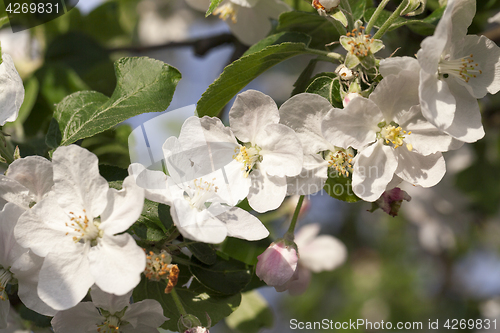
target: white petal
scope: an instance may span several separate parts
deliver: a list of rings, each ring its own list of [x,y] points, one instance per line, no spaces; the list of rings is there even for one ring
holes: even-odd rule
[[[231,2],[240,6],[251,8],[253,7],[260,1],[260,2],[264,2],[265,1],[256,0],[230,0]]]
[[[0,266],[6,267],[10,267],[22,254],[28,251],[20,245],[19,245],[14,236],[14,229],[19,217],[26,211],[13,203],[7,203],[4,207],[2,211],[0,211]]]
[[[10,270],[14,275],[18,282],[18,296],[25,305],[32,310],[47,316],[52,316],[57,312],[55,310],[42,301],[38,295],[37,290],[39,278],[39,273],[43,263],[43,258],[37,256],[31,252],[26,252],[21,256],[20,256],[12,266]]]
[[[95,280],[96,285],[104,291],[118,295],[124,295],[134,288],[140,281],[140,274],[144,271],[146,264],[145,252],[138,246],[133,238],[128,234],[124,234],[110,237],[105,234],[102,239],[99,240],[98,245],[91,248],[88,256],[90,271]]]
[[[380,62],[380,72],[383,77],[386,77],[390,75],[398,75],[401,71],[406,70],[410,71],[418,75],[420,70],[420,66],[417,59],[415,58],[405,56],[403,57],[395,57],[383,59]]]
[[[171,207],[171,215],[180,233],[185,237],[189,239],[201,242],[216,244],[221,243],[226,237],[227,233],[227,229],[224,223],[215,217],[213,217],[206,209],[199,212],[188,205],[186,200],[182,199],[174,200],[174,206]]]
[[[455,44],[467,34],[468,27],[470,26],[472,22],[476,12],[476,1],[464,0],[455,0],[453,1],[449,1],[447,7],[443,16],[444,18],[451,10],[451,33],[450,40],[451,44]]]
[[[319,233],[321,229],[321,225],[318,223],[313,223],[302,226],[296,233],[295,236],[294,241],[299,249],[299,253],[301,257],[302,255],[301,251],[300,253],[300,248],[304,248],[305,247],[315,239]]]
[[[459,140],[471,143],[483,138],[485,134],[482,124],[479,108],[477,101],[467,90],[467,89],[459,84],[454,80],[448,80],[448,86],[451,92],[457,101],[456,105],[456,109],[452,123],[444,129],[444,131]]]
[[[105,318],[101,316],[95,306],[92,302],[83,302],[68,310],[58,312],[51,321],[51,325],[56,333],[86,333],[97,330],[97,325],[101,324]]]
[[[415,185],[419,185],[423,187],[430,187],[436,185],[443,177],[446,171],[445,161],[440,152],[426,156],[423,156],[415,152],[411,152],[401,147],[396,150],[398,161],[398,166],[396,173],[399,177],[408,182]]]
[[[421,44],[421,49],[417,53],[417,58],[422,71],[424,71],[430,75],[436,75],[438,71],[438,65],[445,48],[447,41],[448,36],[444,22],[445,18],[443,17],[437,27],[434,36],[426,37]]]
[[[52,161],[54,169],[54,188],[58,196],[58,201],[61,207],[70,212],[83,216],[83,209],[86,209],[86,215],[90,217],[96,217],[100,215],[106,206],[107,202],[108,182],[99,174],[98,165],[98,159],[94,154],[85,149],[75,145],[57,148],[53,155]]]
[[[494,94],[500,90],[500,49],[495,43],[484,36],[468,35],[463,38],[455,47],[458,51],[454,53],[454,59],[459,59],[463,57],[467,57],[472,54],[473,56],[474,66],[477,62],[478,68],[483,72],[480,74],[476,74],[476,77],[471,77],[467,83],[462,80],[458,80],[461,84],[469,88],[469,90],[474,97],[478,99],[483,98],[487,92]]]
[[[90,288],[94,283],[94,279],[91,274],[88,259],[84,251],[76,249],[72,252],[67,252],[61,253],[55,252],[49,253],[45,258],[39,276],[38,293],[41,299],[48,305],[57,310],[65,310],[75,306],[84,298]]]
[[[69,226],[72,222],[67,214],[61,209],[56,200],[55,193],[51,192],[41,201],[31,209],[25,212],[19,219],[14,231],[15,236],[20,245],[26,248],[31,248],[32,251],[39,256],[44,257],[53,250],[60,251],[66,250],[71,251],[76,245],[72,238],[81,235]]]
[[[168,178],[163,172],[159,171],[152,170],[146,169],[142,164],[134,163],[129,166],[128,170],[129,174],[135,178],[136,184],[140,187],[144,189],[144,194],[147,199],[152,201],[166,204],[170,204],[171,200],[171,195],[167,185],[168,185]]]
[[[3,54],[2,57],[3,62],[0,65],[0,119],[0,126],[3,126],[7,122],[11,122],[16,120],[20,108],[23,102],[25,93],[23,83],[14,65],[12,58],[7,54]]]
[[[161,305],[157,301],[149,299],[147,299],[130,305],[122,318],[123,320],[128,322],[135,327],[144,326],[148,327],[157,328],[163,324],[167,319],[163,314],[163,310]]]
[[[323,136],[321,129],[322,122],[328,112],[333,109],[329,101],[323,97],[316,94],[302,93],[292,97],[283,104],[279,109],[280,115],[280,122],[294,130],[302,143],[304,154],[314,154],[321,151],[329,150],[331,145]]]
[[[306,291],[309,286],[312,276],[312,274],[310,270],[303,266],[299,262],[295,273],[298,279],[294,280],[290,280],[287,284],[286,290],[288,290],[289,294],[293,296],[301,295]],[[278,290],[279,292],[278,288],[274,288]]]
[[[324,186],[325,182],[328,177],[328,164],[318,153],[313,155],[305,155],[304,158],[303,168],[300,174],[294,177],[287,177],[287,195],[297,194],[298,195],[309,195],[320,191]]]
[[[285,177],[280,177],[270,176],[266,173],[256,168],[250,175],[252,182],[248,197],[248,201],[252,209],[260,213],[276,209],[281,205],[286,195],[287,186]]]
[[[376,140],[376,134],[380,129],[377,125],[384,119],[381,111],[373,101],[362,97],[359,97],[352,100],[345,109],[334,109],[328,113],[323,122],[322,127],[322,131],[325,138],[332,144],[339,147],[347,148],[350,146],[357,150]]]
[[[226,223],[227,233],[228,236],[252,241],[266,238],[269,234],[269,232],[259,219],[248,212],[237,207],[234,207],[226,212],[217,216],[217,218]]]
[[[412,145],[415,151],[423,155],[428,155],[440,151],[442,152],[447,151],[453,148],[456,142],[451,136],[443,132],[438,129],[424,118],[420,110],[420,106],[414,106],[404,115],[399,124],[405,130],[412,133],[408,135],[407,134],[404,140],[405,144],[410,144]],[[404,144],[400,149],[406,149]]]
[[[289,5],[284,2],[280,0],[261,0],[256,4],[256,9],[261,12],[264,12],[269,18],[277,20],[282,13],[287,11],[291,11],[292,9]]]
[[[436,75],[420,71],[420,77],[419,94],[422,113],[427,120],[440,129],[443,130],[451,125],[454,117],[457,103],[448,86],[447,82],[437,79]]]
[[[272,98],[258,91],[252,90],[248,90],[238,95],[229,113],[229,121],[233,132],[240,141],[255,143],[257,135],[267,124],[279,124],[279,112],[275,102]]]
[[[380,139],[377,142],[358,152],[356,163],[354,165],[352,184],[353,190],[356,195],[366,201],[372,202],[378,199],[382,193],[386,190],[388,184],[392,179],[397,166],[397,161],[394,152],[394,148],[382,144]]]
[[[5,201],[13,203],[27,210],[31,201],[31,197],[28,189],[17,181],[6,176],[0,175],[0,198],[4,199]]]
[[[90,294],[92,299],[92,303],[97,307],[108,311],[112,314],[122,311],[125,307],[130,306],[130,299],[132,295],[132,291],[123,295],[119,296],[102,291],[98,286],[94,285],[91,289]]]
[[[329,235],[322,235],[317,237],[311,242],[306,245],[299,248],[300,260],[300,264],[312,271],[316,273],[323,271],[329,271],[333,270],[345,262],[347,255],[347,248],[341,241],[334,237]]]
[[[123,185],[123,189],[119,191],[115,189],[109,189],[108,196],[108,205],[101,215],[101,223],[100,228],[110,235],[126,231],[133,223],[135,223],[141,214],[144,200],[144,190],[135,184],[133,177],[129,176],[125,178]]]
[[[287,176],[295,176],[299,174],[302,168],[303,158],[302,146],[298,138],[293,130],[286,126],[281,124],[271,124],[264,127],[259,133],[259,135],[256,139],[256,144],[262,149],[260,153],[262,157],[259,168],[266,172],[271,176],[276,176],[280,177]]]
[[[372,100],[378,107],[384,116],[384,120],[388,123],[392,121],[398,121],[402,113],[409,111],[412,106],[419,104],[418,90],[419,84],[419,77],[412,72],[404,70],[397,75],[388,76],[384,78],[375,89],[368,99]]]
[[[225,21],[233,34],[245,45],[252,45],[267,36],[272,27],[269,13],[264,12],[258,8],[238,7],[237,20],[235,23],[229,19]],[[264,0],[262,2],[273,1],[271,0]]]

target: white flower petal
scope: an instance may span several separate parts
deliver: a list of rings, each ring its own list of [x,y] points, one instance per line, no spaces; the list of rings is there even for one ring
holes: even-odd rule
[[[304,154],[314,154],[321,151],[330,150],[332,146],[323,136],[321,129],[322,122],[328,112],[333,109],[329,101],[323,97],[316,94],[302,93],[292,97],[283,104],[279,109],[280,115],[280,122],[289,127],[295,131],[302,144]]]
[[[14,65],[12,58],[7,54],[3,54],[2,57],[3,62],[0,65],[0,119],[0,126],[3,126],[7,122],[11,122],[17,119],[19,110],[24,100],[25,93],[23,83]]]
[[[286,287],[290,295],[295,296],[303,294],[309,286],[312,276],[312,274],[310,270],[303,266],[299,263],[296,270],[295,274],[298,279],[291,279],[287,282]],[[274,287],[279,293],[280,288]]]
[[[91,289],[90,294],[92,299],[92,303],[97,307],[105,310],[113,314],[122,311],[125,307],[130,306],[130,299],[132,295],[132,290],[124,295],[119,296],[102,291],[98,286],[94,285]]]
[[[141,326],[157,328],[163,324],[167,319],[163,314],[163,309],[161,305],[156,301],[151,299],[148,299],[132,304],[130,306],[127,310],[122,318],[122,320],[130,323],[133,327],[137,328]],[[143,332],[142,330],[139,332]]]
[[[67,223],[69,226],[72,222],[67,214],[58,205],[55,193],[51,192],[45,198],[32,208],[24,213],[19,219],[14,231],[15,236],[20,245],[26,248],[30,248],[36,255],[44,257],[53,250],[60,251],[64,249],[70,251],[76,246],[72,238],[79,235],[71,227],[64,225]]]
[[[419,154],[415,152],[411,152],[403,147],[399,147],[396,151],[398,162],[398,167],[396,171],[397,176],[410,183],[415,185],[419,185],[423,187],[430,187],[436,185],[443,177],[446,171],[445,161],[440,152],[425,156]]]
[[[94,154],[85,149],[75,145],[71,145],[57,148],[53,155],[52,161],[54,170],[54,186],[60,206],[69,212],[73,212],[78,215],[84,215],[82,209],[86,210],[86,215],[92,217],[100,216],[106,206],[107,202],[108,182],[99,174],[98,165],[98,159]]]
[[[51,190],[54,184],[53,179],[52,163],[43,157],[35,156],[29,156],[16,160],[10,164],[6,173],[7,177],[15,180],[25,187],[28,188],[33,199],[37,202],[41,200],[44,196],[47,193]]]
[[[271,210],[277,209],[281,204],[285,198],[287,189],[286,178],[284,177],[269,176],[266,172],[256,169],[250,175],[252,183],[247,199],[250,205],[255,211],[262,213]]]
[[[252,45],[267,36],[272,27],[269,13],[264,12],[258,7],[253,8],[243,7],[238,7],[237,19],[236,23],[231,20],[226,20],[226,22],[233,34],[245,45]],[[274,1],[272,0],[265,0],[260,2]]]
[[[454,80],[448,80],[448,86],[450,91],[456,99],[456,110],[452,119],[452,123],[444,129],[444,131],[459,140],[471,143],[483,138],[485,134],[481,120],[481,116],[477,100],[468,92],[466,88],[459,84]]]
[[[34,311],[47,316],[53,316],[57,311],[52,308],[42,301],[38,295],[37,290],[39,278],[39,273],[43,263],[43,258],[37,256],[31,252],[26,252],[21,256],[20,256],[12,266],[10,270],[14,275],[18,282],[18,295],[24,305]]]
[[[271,176],[276,176],[280,177],[287,176],[295,176],[299,174],[302,168],[303,158],[302,145],[298,138],[293,130],[286,126],[281,124],[269,124],[262,129],[256,139],[256,144],[262,149],[260,153],[262,160],[258,167]]]
[[[85,296],[90,288],[94,283],[94,279],[90,271],[89,263],[85,252],[77,248],[71,252],[67,251],[63,252],[51,252],[45,258],[39,276],[38,293],[41,299],[48,305],[57,310],[65,310],[73,307],[79,303]]]
[[[229,113],[229,121],[233,132],[240,141],[245,142],[249,142],[254,143],[259,132],[266,126],[270,124],[279,124],[279,112],[275,102],[272,98],[258,91],[252,90],[248,90],[238,95]]]
[[[455,98],[450,91],[447,82],[438,79],[435,74],[429,74],[421,70],[420,75],[419,95],[422,113],[427,120],[440,129],[443,130],[450,126],[453,121],[457,104]],[[450,83],[453,80],[449,80]]]
[[[468,35],[458,42],[460,43],[453,47],[459,51],[454,53],[454,58],[459,59],[463,57],[473,56],[472,60],[479,65],[477,68],[483,72],[480,74],[476,74],[476,77],[471,77],[467,83],[462,80],[458,80],[458,82],[468,88],[468,89],[473,96],[478,99],[483,98],[487,92],[494,94],[500,90],[500,49],[495,43],[484,36]]]
[[[329,235],[322,235],[317,237],[311,242],[306,245],[301,247],[299,245],[300,264],[313,272],[318,273],[322,271],[329,271],[333,270],[345,262],[347,255],[347,248],[341,241],[334,237]]]
[[[383,120],[383,114],[376,104],[372,101],[363,97],[359,97],[352,100],[345,109],[334,109],[327,114],[322,125],[322,131],[325,138],[332,144],[339,147],[346,148],[350,146],[357,150],[376,140],[376,133],[381,129],[376,125]]]
[[[145,197],[149,200],[156,202],[167,204],[171,204],[171,195],[167,185],[168,185],[168,178],[163,172],[159,171],[152,170],[146,169],[142,164],[134,163],[129,166],[128,170],[129,174],[135,178],[136,184],[140,187],[144,189]]]
[[[86,333],[97,330],[97,325],[101,324],[105,318],[101,316],[95,306],[92,302],[83,302],[68,310],[58,312],[51,321],[51,325],[56,333],[66,333],[70,332],[75,333]]]
[[[450,44],[454,45],[467,34],[468,27],[470,26],[472,22],[476,12],[476,1],[464,0],[451,0],[447,2],[447,7],[443,16],[445,19],[449,14],[451,17],[451,28],[447,27],[450,34]],[[439,24],[441,24],[441,19]]]
[[[305,155],[304,158],[303,168],[300,174],[294,177],[287,177],[287,195],[297,194],[298,195],[308,195],[313,194],[323,189],[325,182],[328,177],[328,164],[318,153],[313,155]]]
[[[419,77],[412,72],[404,70],[397,75],[388,76],[384,78],[375,89],[369,98],[371,100],[376,104],[381,111],[384,117],[384,120],[388,123],[392,121],[398,121],[402,113],[409,111],[412,106],[419,104],[418,88],[419,86]]]
[[[144,271],[146,264],[145,252],[138,246],[133,238],[128,234],[109,236],[105,234],[102,239],[98,240],[98,245],[91,248],[88,255],[90,271],[95,280],[96,285],[105,292],[120,295],[124,295],[134,288],[140,281],[140,274]]]
[[[394,148],[382,144],[380,139],[376,143],[369,146],[358,152],[357,158],[354,167],[352,179],[352,185],[354,193],[359,197],[366,201],[372,202],[378,199],[382,193],[386,190],[387,186],[392,179],[397,166],[397,161],[394,152]]]
[[[259,219],[248,212],[237,207],[234,207],[229,210],[217,216],[217,218],[226,223],[227,232],[227,236],[253,241],[265,238],[269,235],[269,232]]]
[[[382,76],[386,77],[390,75],[398,75],[401,71],[406,70],[410,71],[418,75],[420,68],[419,61],[415,58],[405,56],[403,57],[395,57],[383,59],[380,62],[380,67],[379,69]]]
[[[133,223],[135,223],[141,214],[144,200],[144,190],[135,184],[133,177],[129,176],[125,178],[123,185],[123,189],[119,191],[115,189],[109,189],[108,194],[108,204],[101,215],[101,222],[100,229],[105,231],[109,235],[126,231]]]
[[[17,181],[6,176],[0,175],[0,198],[6,201],[17,205],[27,210],[31,201],[31,197],[28,189]]]
[[[13,203],[7,203],[0,212],[0,265],[6,268],[10,266],[24,253],[28,250],[19,245],[14,236],[14,229],[19,217],[26,211]]]
[[[453,148],[456,142],[451,136],[441,131],[426,120],[422,114],[419,106],[414,106],[405,114],[403,116],[399,123],[402,128],[411,134],[405,136],[404,143],[401,149],[406,149],[405,144],[411,144],[415,151],[423,155],[428,155],[439,151],[442,152],[447,151]]]

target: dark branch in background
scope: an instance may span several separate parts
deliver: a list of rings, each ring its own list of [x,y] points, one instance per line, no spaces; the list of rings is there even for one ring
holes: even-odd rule
[[[232,34],[226,33],[218,35],[180,42],[171,42],[163,44],[150,46],[127,46],[108,49],[109,53],[118,52],[123,52],[140,53],[174,48],[189,47],[193,48],[194,54],[197,56],[204,56],[212,49],[225,44],[233,44],[235,47],[235,51],[231,58],[231,62],[237,59],[246,51],[247,47],[240,42]]]

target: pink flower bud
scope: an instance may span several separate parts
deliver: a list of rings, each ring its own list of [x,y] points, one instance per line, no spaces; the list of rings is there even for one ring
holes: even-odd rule
[[[392,216],[397,216],[403,200],[410,201],[411,197],[404,191],[397,187],[386,191],[382,194],[380,198],[375,201],[372,205],[372,209],[370,211],[372,212],[378,208],[381,208],[383,211]]]
[[[282,239],[277,242],[271,244],[262,254],[257,257],[258,261],[256,269],[256,275],[268,285],[271,286],[281,286],[291,279],[297,267],[298,257],[296,245],[292,242],[286,241]]]
[[[209,330],[207,328],[200,326],[196,326],[198,327],[193,327],[185,331],[184,333],[209,333]]]
[[[354,98],[362,96],[360,94],[353,92],[351,92],[346,95],[343,100],[343,106],[346,107]]]

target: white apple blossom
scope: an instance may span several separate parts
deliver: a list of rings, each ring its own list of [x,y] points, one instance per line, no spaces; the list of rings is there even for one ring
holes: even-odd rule
[[[21,216],[15,228],[15,237],[22,246],[30,249],[37,255],[45,258],[39,276],[38,293],[41,299],[56,310],[63,310],[74,306],[87,294],[88,290],[94,283],[107,292],[122,295],[128,292],[138,284],[146,263],[145,254],[130,235],[124,232],[137,220],[142,210],[144,194],[131,177],[124,179],[122,190],[110,189],[106,180],[99,175],[97,157],[88,151],[75,145],[65,147],[59,147],[53,154],[54,190],[47,195],[31,209]]]
[[[251,45],[266,37],[272,27],[270,19],[277,19],[281,13],[292,10],[287,4],[280,0],[224,0],[212,14],[217,15],[227,23],[232,33],[243,43],[247,45]],[[205,11],[209,8],[210,0],[185,0],[190,6],[198,10]]]
[[[21,106],[23,102],[25,93],[23,83],[14,65],[12,58],[7,54],[2,54],[2,62],[0,65],[0,126],[3,126],[7,122],[12,122],[16,120]]]
[[[275,288],[279,292],[288,290],[291,295],[299,295],[306,291],[310,283],[312,272],[317,273],[324,271],[332,271],[344,263],[347,258],[347,248],[340,240],[330,235],[322,235],[318,236],[321,228],[319,224],[315,223],[302,226],[295,236],[295,242],[299,251],[300,256],[295,274],[295,278],[290,279],[288,282],[281,286]]]
[[[129,173],[135,177],[137,184],[145,189],[146,198],[153,201],[163,203],[171,206],[171,214],[175,224],[182,235],[187,238],[197,241],[216,244],[221,242],[228,236],[251,240],[257,240],[267,237],[269,233],[257,218],[244,210],[237,207],[232,207],[228,188],[224,182],[224,175],[220,169],[210,173],[210,161],[206,161],[201,167],[197,164],[191,165],[193,156],[203,157],[202,151],[207,146],[189,150],[185,145],[181,145],[181,139],[187,132],[181,132],[180,138],[170,137],[164,144],[165,159],[169,176],[160,171],[149,170],[140,164],[132,164],[129,168]],[[200,122],[196,116],[188,119],[186,123]],[[185,125],[182,129],[191,128]],[[195,143],[196,135],[192,135]]]
[[[8,168],[5,176],[0,174],[0,198],[13,203],[25,209],[28,209],[41,200],[53,187],[53,171],[51,162],[42,157],[36,156],[30,156],[18,159],[11,163]]]
[[[382,80],[369,98],[357,97],[350,102],[345,109],[334,109],[328,113],[322,125],[323,136],[333,144],[346,148],[351,147],[358,150],[354,163],[352,182],[354,194],[367,201],[376,201],[387,187],[395,175],[412,184],[427,187],[435,185],[445,174],[445,163],[441,152],[454,148],[455,140],[448,135],[438,130],[423,117],[418,106],[418,77],[409,71],[401,71],[399,75],[390,75]]]
[[[7,327],[7,321],[10,305],[7,293],[7,284],[18,284],[18,296],[27,307],[44,315],[54,315],[56,311],[51,308],[47,305],[38,297],[37,292],[38,274],[43,262],[43,259],[35,255],[27,249],[20,246],[14,237],[14,228],[19,218],[26,210],[8,202],[0,213],[0,330]]]
[[[467,142],[474,142],[483,137],[484,133],[477,101],[488,93],[494,94],[500,90],[500,49],[494,42],[483,36],[467,35],[467,29],[475,15],[476,1],[466,0],[449,0],[445,11],[436,28],[434,35],[426,38],[422,43],[417,57],[421,67],[419,93],[422,112],[429,122],[458,139]]]
[[[163,314],[163,310],[160,304],[156,300],[148,299],[136,303],[130,304],[130,300],[132,291],[122,296],[118,296],[104,292],[94,285],[90,291],[92,302],[83,302],[70,309],[58,312],[51,321],[55,333],[83,333],[91,331],[115,333],[158,333],[158,327],[168,320]]]
[[[280,121],[285,125],[293,129],[296,133],[302,144],[302,148],[304,153],[304,161],[301,173],[295,177],[288,177],[288,194],[308,195],[320,191],[323,187],[328,176],[328,168],[332,167],[332,171],[348,176],[352,169],[351,161],[354,156],[353,150],[337,147],[327,140],[322,134],[321,127],[323,121],[328,112],[334,109],[328,100],[323,97],[316,94],[302,93],[292,97],[283,104],[280,108]]]

